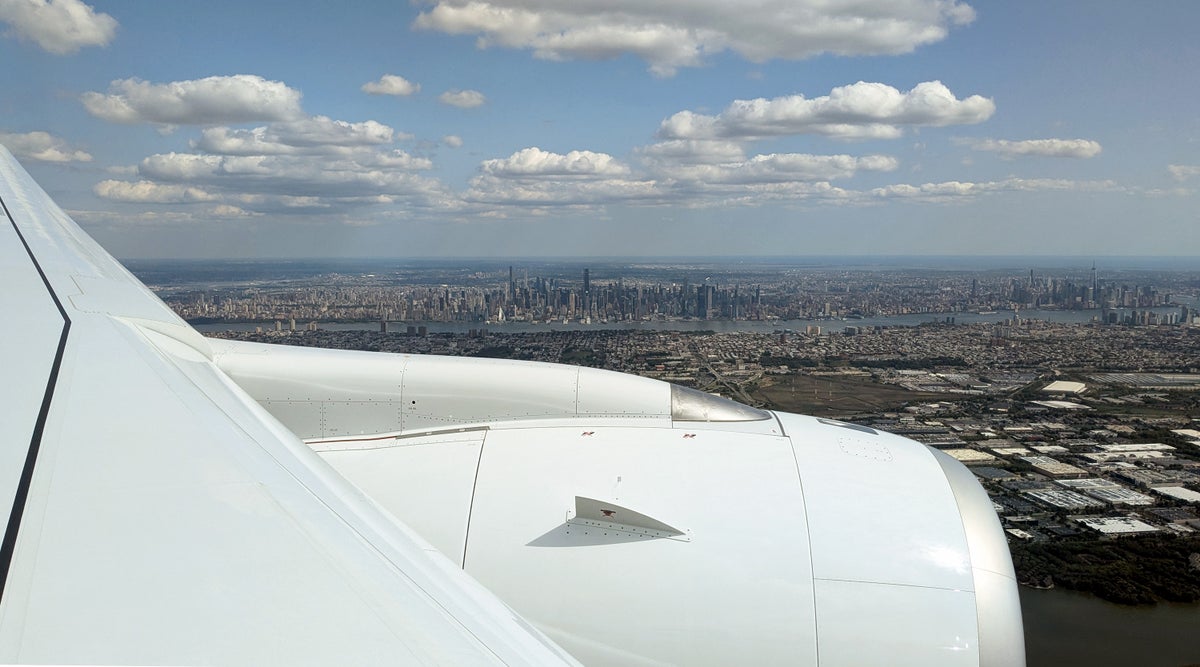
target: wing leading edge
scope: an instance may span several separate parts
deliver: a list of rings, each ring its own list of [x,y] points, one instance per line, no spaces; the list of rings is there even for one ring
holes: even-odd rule
[[[573,660],[475,582],[351,486],[216,368],[204,341],[78,228],[0,146],[0,274],[6,283],[0,307],[18,319],[0,330],[0,350],[6,381],[0,389],[0,511],[9,510],[0,561],[0,662],[217,664],[573,664]]]

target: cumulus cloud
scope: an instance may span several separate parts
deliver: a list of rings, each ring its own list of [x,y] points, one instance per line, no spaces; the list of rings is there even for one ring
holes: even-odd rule
[[[829,95],[810,99],[797,95],[769,99],[737,100],[715,117],[688,111],[679,112],[661,122],[658,134],[662,139],[729,139],[742,140],[800,134],[817,134],[844,139],[886,139],[902,136],[904,126],[941,126],[979,123],[990,117],[996,109],[993,100],[976,95],[960,100],[940,81],[923,82],[905,93],[885,84],[861,82],[833,89]]]
[[[474,108],[482,105],[486,102],[486,98],[482,93],[472,90],[450,90],[439,95],[438,100],[445,104],[461,108]]]
[[[148,156],[139,165],[139,174],[143,179],[160,184],[192,185],[219,194],[306,197],[314,196],[350,203],[369,201],[361,198],[382,195],[409,197],[441,196],[445,189],[438,181],[413,174],[411,170],[431,167],[426,159],[409,156],[401,151],[357,154],[346,158],[333,158],[310,155],[216,155],[173,152]]]
[[[535,57],[552,60],[579,59],[609,59],[629,53],[646,61],[655,75],[670,76],[680,67],[702,66],[705,56],[730,50],[757,63],[771,59],[801,59],[824,53],[843,55],[873,55],[906,53],[944,38],[952,26],[969,23],[975,17],[972,8],[956,0],[866,0],[848,1],[796,0],[787,3],[773,0],[692,0],[686,3],[645,2],[641,0],[610,0],[606,2],[547,3],[542,0],[437,0],[415,20],[414,27],[460,35],[477,35],[480,49],[495,46],[532,50]]]
[[[488,174],[483,174],[473,179],[468,190],[462,196],[465,202],[475,204],[522,206],[587,206],[591,207],[631,201],[658,202],[663,200],[664,194],[653,180],[622,178],[590,179],[561,179],[547,178],[515,179],[498,177]]]
[[[689,140],[672,140],[660,142],[640,148],[638,152],[644,157],[653,161],[707,164],[738,161],[745,159],[744,151],[739,143],[731,141],[705,140]]]
[[[389,74],[385,74],[378,81],[365,83],[361,88],[363,92],[374,95],[409,96],[420,91],[420,85],[409,81],[401,76]]]
[[[458,148],[462,146],[463,142],[462,138],[456,135],[446,135],[442,137],[442,143],[447,146],[453,148]]]
[[[756,155],[748,160],[717,164],[692,164],[664,168],[659,175],[682,181],[692,181],[706,186],[720,184],[755,184],[826,181],[853,177],[859,170],[887,172],[895,170],[899,163],[893,157],[878,155],[859,157],[843,155],[778,154]]]
[[[628,175],[630,169],[616,160],[611,155],[589,151],[572,151],[564,155],[545,151],[534,146],[517,152],[505,159],[493,159],[484,161],[480,167],[482,173],[500,178],[580,177],[607,177]]]
[[[485,160],[463,197],[467,203],[494,206],[539,207],[545,211],[555,207],[597,207],[605,204],[666,205],[697,207],[757,205],[766,202],[817,198],[842,200],[854,197],[856,193],[829,185],[829,180],[852,177],[861,171],[893,171],[898,164],[894,157],[877,155],[858,157],[846,155],[774,154],[745,157],[737,145],[683,141],[659,143],[640,150],[645,168],[635,169],[606,154],[580,150],[560,154],[529,147],[504,159]]]
[[[432,169],[433,165],[429,158],[414,156],[400,149],[395,149],[390,151],[382,151],[357,155],[354,160],[357,165],[365,167],[372,167],[413,171]]]
[[[199,188],[180,185],[166,185],[145,181],[131,182],[112,180],[104,180],[92,187],[95,194],[105,199],[116,201],[138,203],[181,203],[214,201],[215,196]]]
[[[192,142],[193,147],[212,153],[231,155],[275,155],[311,152],[344,152],[355,147],[380,145],[390,143],[398,137],[394,129],[373,120],[355,123],[331,119],[324,116],[314,116],[309,118],[282,122],[251,129],[232,129],[226,126],[203,128],[200,139]]]
[[[156,84],[133,78],[113,81],[107,93],[89,92],[83,94],[80,99],[89,113],[107,121],[126,124],[149,123],[172,125],[208,125],[262,121],[278,121],[298,119],[303,116],[300,107],[301,93],[278,81],[270,81],[255,75],[232,75]]]
[[[375,120],[349,122],[322,116],[299,116],[244,129],[222,125],[199,128],[198,136],[190,142],[191,151],[154,154],[143,159],[126,180],[103,181],[95,186],[95,193],[110,200],[163,204],[212,203],[228,213],[233,211],[219,206],[238,207],[245,215],[323,213],[334,219],[352,220],[351,209],[384,204],[404,203],[406,210],[433,207],[456,207],[454,194],[438,180],[414,173],[433,168],[431,159],[393,147],[396,141],[413,138]]]
[[[927,201],[943,201],[997,192],[1029,192],[1052,191],[1101,192],[1118,192],[1126,190],[1111,180],[1095,181],[1078,181],[1066,179],[1026,179],[1014,177],[998,181],[974,182],[950,181],[938,183],[928,183],[919,185],[897,184],[871,190],[869,194],[876,198],[894,198]]]
[[[664,195],[654,180],[632,174],[631,168],[608,154],[577,150],[561,154],[532,147],[518,151],[507,158],[484,160],[479,167],[480,174],[473,179],[462,198],[465,203],[491,206],[504,205],[522,207],[582,207],[589,208],[626,201],[658,201]]]
[[[1172,177],[1178,181],[1184,181],[1196,176],[1200,176],[1200,165],[1181,165],[1173,164],[1168,166],[1168,170]]]
[[[98,13],[90,6],[78,0],[0,0],[0,22],[8,23],[9,29],[6,34],[14,35],[20,39],[32,41],[45,51],[58,55],[74,54],[81,48],[91,46],[105,46],[114,38],[118,22],[108,14]]]
[[[69,147],[65,140],[45,132],[39,131],[25,133],[10,133],[0,132],[0,143],[6,146],[15,156],[43,162],[90,162],[94,158],[89,153]]]
[[[240,207],[228,204],[220,204],[211,208],[208,213],[212,216],[223,218],[241,218],[262,215],[261,213],[253,213],[245,210]]]
[[[782,181],[780,182],[748,183],[736,185],[712,184],[691,188],[676,186],[674,194],[680,205],[690,208],[709,208],[754,207],[770,203],[792,203],[802,201],[819,201],[831,203],[853,203],[863,199],[860,192],[835,186],[826,181]]]
[[[1091,158],[1099,154],[1103,148],[1098,142],[1082,139],[1044,139],[1015,141],[986,139],[969,142],[974,150],[998,153],[1001,157],[1010,158],[1025,156],[1080,158],[1084,159]]]
[[[297,147],[336,145],[345,147],[356,146],[373,146],[392,142],[395,137],[395,131],[390,127],[373,120],[354,123],[340,120],[334,120],[324,116],[315,116],[301,120],[273,124],[269,131],[282,143]]]

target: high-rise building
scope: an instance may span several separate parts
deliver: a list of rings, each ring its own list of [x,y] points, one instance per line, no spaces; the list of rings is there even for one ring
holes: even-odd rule
[[[582,293],[583,302],[582,306],[584,311],[585,316],[590,315],[592,306],[591,297],[590,274],[589,269],[585,268],[583,274],[583,295]]]

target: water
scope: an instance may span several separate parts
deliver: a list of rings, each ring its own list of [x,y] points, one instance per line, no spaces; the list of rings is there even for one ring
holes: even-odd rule
[[[696,331],[778,333],[787,329],[802,333],[806,326],[820,326],[822,332],[842,332],[846,327],[913,326],[933,322],[943,322],[952,317],[957,324],[984,323],[998,323],[1014,318],[1014,311],[1003,311],[987,314],[963,312],[951,313],[923,313],[856,319],[810,319],[773,322],[738,320],[674,320],[628,321],[590,324],[553,322],[547,323],[507,322],[503,324],[486,324],[479,322],[394,322],[389,325],[391,331],[403,332],[409,324],[423,326],[431,333],[466,333],[471,330],[483,328],[495,333],[536,333],[552,331],[604,331],[633,330],[660,331]],[[1101,310],[1022,310],[1019,314],[1021,318],[1063,323],[1086,323],[1101,316]],[[197,330],[204,332],[227,331],[254,331],[258,326],[266,330],[273,328],[273,323],[217,323],[194,325]],[[356,323],[317,323],[321,329],[329,331],[379,330],[379,322],[360,322]],[[1173,306],[1147,309],[1162,314],[1176,313],[1180,310]],[[1132,309],[1109,309],[1124,316]],[[298,321],[296,326],[302,329],[308,322]]]
[[[1134,607],[1112,604],[1089,595],[1059,589],[1035,590],[1022,587],[1020,594],[1023,609],[1028,667],[1126,667],[1134,665],[1141,667],[1181,667],[1185,665],[1200,665],[1200,605],[1159,604],[1153,607],[1143,606]]]

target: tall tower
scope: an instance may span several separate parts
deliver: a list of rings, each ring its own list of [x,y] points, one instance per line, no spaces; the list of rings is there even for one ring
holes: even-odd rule
[[[590,277],[589,269],[585,268],[583,274],[583,308],[586,316],[591,314],[591,300]]]
[[[1087,290],[1087,307],[1092,308],[1096,308],[1100,306],[1100,301],[1101,301],[1098,289],[1095,260],[1093,260],[1091,271],[1091,284],[1090,289]]]

